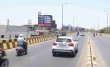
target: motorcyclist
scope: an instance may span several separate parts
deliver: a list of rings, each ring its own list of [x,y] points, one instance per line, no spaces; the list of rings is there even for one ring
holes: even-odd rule
[[[18,45],[18,46],[23,47],[24,51],[25,49],[25,54],[27,54],[27,44],[25,39],[24,41],[23,34],[20,34],[18,38],[17,37]]]
[[[94,38],[95,37],[95,33],[93,33]]]
[[[77,32],[77,37],[79,34],[79,32]]]

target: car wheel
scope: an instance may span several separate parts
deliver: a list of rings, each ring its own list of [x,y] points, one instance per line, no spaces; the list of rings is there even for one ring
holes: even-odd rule
[[[24,55],[27,55],[27,52],[25,52]]]
[[[78,53],[78,43],[77,46],[76,53]]]
[[[56,53],[53,53],[53,56],[56,56]]]
[[[74,50],[71,54],[72,57],[75,57],[76,56],[76,52]]]
[[[76,49],[76,53],[78,53],[78,49]]]
[[[9,67],[9,61],[7,59],[3,59],[1,60],[2,62],[0,65],[0,67]]]
[[[21,55],[20,52],[17,52],[17,56],[20,56]]]

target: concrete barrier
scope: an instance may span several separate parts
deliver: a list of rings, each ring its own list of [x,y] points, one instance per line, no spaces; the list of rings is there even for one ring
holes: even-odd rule
[[[57,37],[54,35],[49,35],[47,36],[38,36],[34,38],[25,38],[25,40],[26,40],[28,45],[29,45],[42,42],[54,39]],[[0,40],[0,48],[4,50],[13,49],[11,48],[16,48],[18,44],[17,41],[17,39],[11,39],[7,40]]]

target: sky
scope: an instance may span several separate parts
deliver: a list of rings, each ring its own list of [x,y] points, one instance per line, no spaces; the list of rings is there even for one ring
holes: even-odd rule
[[[64,12],[63,16],[64,16],[63,24],[66,25],[72,25],[73,27],[73,21],[74,23],[74,27],[82,27],[89,28],[100,29],[107,26],[107,11],[108,13],[108,24],[110,27],[110,0],[0,0],[0,24],[2,24],[6,25],[7,23],[7,19],[9,19],[10,23],[10,25],[21,25],[28,24],[28,20],[32,20],[32,24],[38,24],[38,14],[39,10],[42,14],[51,15],[53,15],[53,19],[57,21],[56,22],[59,29],[60,28],[62,24],[61,25],[62,21],[62,5],[63,3]],[[73,19],[74,17],[74,21]],[[65,4],[66,3],[68,4]]]

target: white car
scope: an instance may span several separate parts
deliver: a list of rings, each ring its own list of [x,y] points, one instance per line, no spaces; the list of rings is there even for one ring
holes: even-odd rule
[[[66,53],[71,54],[71,56],[75,57],[77,52],[78,52],[78,40],[74,40],[73,37],[65,36],[59,36],[53,44],[52,47],[52,52],[53,56],[55,56],[60,53]]]

